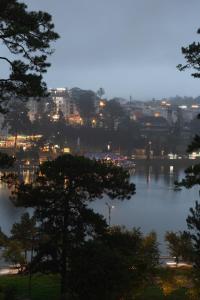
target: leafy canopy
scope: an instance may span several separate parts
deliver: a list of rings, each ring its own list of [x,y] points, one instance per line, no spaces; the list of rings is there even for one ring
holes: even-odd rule
[[[120,227],[112,227],[103,237],[87,242],[81,249],[77,249],[72,262],[72,270],[70,278],[70,283],[74,292],[75,292],[77,299],[99,300],[132,299],[134,294],[143,288],[144,284],[150,279],[158,263],[158,258],[159,254],[157,241],[154,232],[144,237],[138,229],[134,229],[130,231]]]
[[[28,202],[27,196],[30,189],[35,193],[40,193],[40,197],[34,197],[33,192],[29,195],[34,201],[35,206],[44,204],[45,198],[48,202],[51,197],[47,197],[54,192],[57,193],[61,190],[63,194],[66,198],[65,201],[68,201],[77,199],[85,202],[94,200],[98,198],[101,198],[106,195],[113,199],[121,199],[130,198],[135,191],[135,185],[129,182],[129,175],[127,171],[110,163],[105,163],[80,156],[74,156],[68,154],[60,156],[53,161],[47,161],[40,166],[40,172],[34,184],[24,184],[20,185],[17,196],[18,198],[18,203],[28,206],[33,202]]]
[[[111,164],[105,163],[79,156],[64,155],[57,158],[53,161],[47,161],[40,166],[40,172],[35,181],[31,184],[27,184],[23,183],[18,186],[13,198],[17,206],[34,207],[34,213],[39,229],[42,240],[36,252],[37,254],[33,263],[37,270],[41,271],[48,270],[59,272],[61,276],[61,290],[62,294],[66,294],[68,290],[71,266],[75,250],[83,246],[88,239],[92,239],[105,233],[107,226],[103,217],[94,211],[88,206],[89,202],[102,198],[105,194],[112,199],[122,199],[130,198],[135,191],[135,185],[129,182],[129,174],[124,170]]]
[[[0,56],[0,62],[7,64],[10,72],[6,78],[0,78],[0,99],[1,109],[5,108],[6,103],[13,97],[27,97],[31,96],[36,97],[44,96],[46,93],[46,85],[42,79],[42,74],[45,73],[50,65],[47,61],[47,56],[53,52],[50,47],[50,43],[58,39],[58,34],[54,32],[54,25],[52,22],[52,17],[48,13],[40,11],[28,11],[27,5],[16,0],[0,0],[0,40],[3,47],[4,45],[3,53],[8,53],[8,55]]]
[[[9,104],[9,112],[5,115],[4,120],[2,124],[2,128],[8,128],[8,132],[13,135],[24,134],[29,134],[31,131],[31,125],[32,125],[28,115],[29,110],[24,102],[17,100],[16,100]]]
[[[180,64],[176,67],[181,71],[183,71],[190,68],[194,69],[194,71],[191,75],[196,78],[199,78],[200,76],[200,43],[198,42],[194,42],[192,43],[186,47],[182,47],[182,53],[186,61],[186,64]],[[197,33],[200,34],[200,29],[199,30],[198,28]]]

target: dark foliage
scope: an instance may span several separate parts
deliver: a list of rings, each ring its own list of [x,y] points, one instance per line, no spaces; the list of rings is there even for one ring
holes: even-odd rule
[[[187,152],[190,153],[194,151],[199,151],[200,149],[200,137],[199,135],[195,135],[191,143],[188,147]]]
[[[34,215],[40,227],[40,244],[34,262],[35,270],[39,268],[42,271],[53,271],[61,273],[61,290],[64,295],[68,292],[71,263],[71,257],[73,256],[74,250],[82,246],[88,238],[92,239],[103,234],[107,227],[104,219],[87,206],[89,202],[107,195],[112,199],[128,199],[135,191],[135,185],[129,182],[129,174],[121,168],[108,164],[78,156],[65,155],[59,157],[55,160],[46,162],[40,167],[40,172],[36,180],[33,184],[20,184],[16,192],[13,196],[13,200],[18,206],[31,207],[35,209]]]
[[[4,169],[9,168],[11,168],[13,165],[15,161],[15,158],[14,158],[10,156],[5,153],[0,152],[0,168]]]
[[[96,96],[94,92],[89,90],[90,91],[84,91],[80,90],[78,94],[77,92],[74,96],[75,101],[79,112],[81,117],[82,117],[86,125],[91,125],[91,120],[95,115],[95,104]]]
[[[195,73],[194,71],[191,75],[196,78],[199,78],[200,76],[200,43],[192,42],[194,43],[192,43],[186,47],[182,47],[182,53],[186,61],[186,64],[184,65],[180,64],[176,67],[181,71],[183,71],[187,69],[194,69]],[[198,29],[197,33],[200,34],[200,29]]]
[[[40,97],[46,95],[46,85],[42,79],[42,75],[50,65],[47,61],[47,56],[51,54],[50,43],[58,38],[58,34],[54,32],[54,25],[51,17],[48,13],[40,11],[28,11],[26,4],[22,3],[17,0],[0,0],[0,39],[3,45],[9,50],[10,54],[8,57],[2,56],[0,57],[0,61],[7,63],[10,70],[9,77],[0,79],[0,99],[1,109],[3,112],[8,101],[14,97],[25,98],[30,97]],[[12,58],[16,56],[16,60]]]
[[[189,229],[191,233],[191,235],[194,245],[194,254],[195,254],[193,258],[195,266],[198,271],[200,277],[200,202],[199,204],[196,200],[195,205],[195,207],[194,208],[190,208],[190,213],[187,218],[187,224]]]

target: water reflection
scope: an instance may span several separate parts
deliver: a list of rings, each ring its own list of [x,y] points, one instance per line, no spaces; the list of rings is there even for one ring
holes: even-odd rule
[[[177,231],[187,229],[186,218],[189,212],[190,207],[194,206],[194,202],[198,199],[198,187],[188,190],[184,189],[179,192],[174,191],[174,181],[181,180],[184,176],[184,167],[180,167],[169,165],[153,165],[147,164],[143,165],[137,166],[134,174],[130,180],[136,184],[136,194],[129,200],[109,202],[115,206],[115,210],[112,211],[112,215],[111,224],[115,225],[119,224],[124,225],[129,228],[140,227],[143,232],[147,233],[153,230],[157,232],[162,252],[166,251],[163,240],[164,235],[167,230],[172,230]],[[96,201],[92,206],[107,218],[107,213],[105,205],[105,201],[109,201],[104,199],[101,201]]]
[[[12,188],[8,188],[8,186],[4,181],[0,180],[0,226],[3,232],[7,234],[9,234],[11,228],[13,223],[17,222],[20,218],[22,213],[23,213],[27,210],[23,208],[16,208],[13,204],[10,198],[12,192]],[[35,175],[35,171],[31,169],[27,169],[25,170],[21,167],[16,173],[20,181],[25,181],[26,183],[30,183],[33,179]],[[5,173],[0,172],[0,179],[4,174]],[[6,173],[7,176],[9,174],[7,173]]]
[[[141,165],[136,167],[136,170],[134,174],[137,177],[142,177],[146,178],[146,180],[147,186],[151,185],[151,181],[154,182],[159,182],[161,179],[165,185],[168,186],[173,186],[175,181],[180,180],[180,176],[183,177],[184,173],[184,168],[182,167],[176,167],[172,165],[152,165],[147,163],[146,165]]]
[[[108,207],[106,206],[106,202],[115,206],[111,213],[111,225],[115,224],[124,225],[129,228],[138,227],[145,233],[146,233],[154,229],[157,233],[161,244],[161,248],[164,252],[163,237],[167,230],[172,230],[177,231],[186,229],[186,218],[190,208],[199,197],[198,193],[199,189],[198,187],[188,190],[184,189],[179,192],[174,191],[174,181],[183,179],[184,173],[184,167],[174,165],[146,164],[137,165],[134,173],[131,177],[131,181],[136,184],[136,193],[130,200],[118,201],[111,201],[105,198],[97,201],[91,205],[93,208],[102,214],[108,219]],[[13,223],[19,220],[21,214],[26,209],[16,208],[9,199],[10,192],[5,183],[0,182],[0,225],[3,231],[8,233]],[[33,180],[35,170],[20,168],[19,174],[21,179],[28,183]]]

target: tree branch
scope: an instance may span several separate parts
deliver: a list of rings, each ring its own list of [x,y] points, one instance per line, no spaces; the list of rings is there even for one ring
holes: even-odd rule
[[[7,61],[13,68],[13,65],[12,60],[11,62],[8,58],[4,57],[0,57],[0,60],[4,60]]]

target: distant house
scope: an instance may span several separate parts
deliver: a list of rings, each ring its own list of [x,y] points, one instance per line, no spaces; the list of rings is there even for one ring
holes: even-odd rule
[[[158,134],[164,133],[168,133],[170,129],[170,126],[167,120],[164,118],[160,116],[157,117],[153,116],[142,116],[138,121],[141,126],[141,133],[145,135],[145,134],[156,133],[160,133]]]

